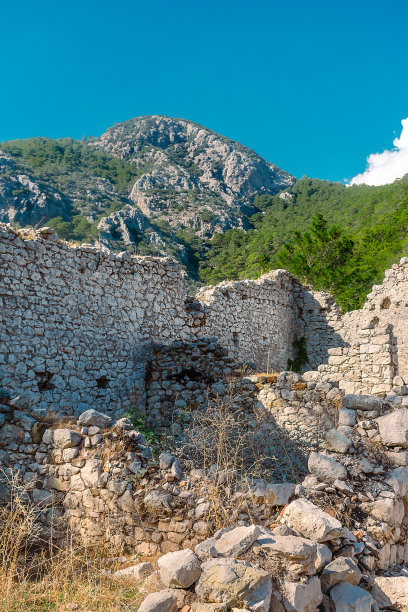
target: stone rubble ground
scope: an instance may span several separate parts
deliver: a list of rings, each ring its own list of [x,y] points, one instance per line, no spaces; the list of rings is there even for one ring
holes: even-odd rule
[[[54,527],[56,515],[51,503],[60,500],[64,509],[59,511],[59,521],[68,520],[86,542],[106,537],[100,519],[106,506],[112,511],[113,540],[145,555],[160,553],[158,575],[148,563],[117,571],[113,578],[120,578],[121,573],[134,575],[136,580],[151,581],[158,593],[150,594],[141,606],[142,611],[182,609],[186,603],[180,592],[188,590],[195,601],[190,601],[192,609],[203,612],[216,609],[280,610],[314,612],[321,606],[327,611],[395,609],[408,612],[408,573],[404,568],[408,561],[408,548],[406,510],[408,503],[408,423],[399,402],[372,396],[359,397],[340,393],[337,397],[338,412],[337,427],[327,426],[324,447],[309,454],[309,475],[298,485],[285,484],[286,498],[278,488],[279,505],[283,506],[275,523],[267,522],[251,525],[249,518],[232,527],[220,529],[211,536],[212,527],[207,517],[202,481],[210,475],[200,470],[187,471],[179,464],[180,473],[171,470],[179,460],[167,452],[155,460],[144,436],[125,417],[115,422],[96,410],[89,410],[65,427],[60,421],[53,429],[17,407],[14,400],[5,400],[0,409],[6,418],[0,432],[0,441],[7,451],[0,450],[1,459],[6,469],[20,469],[25,483],[31,485],[32,500],[44,507],[41,516],[45,530],[52,515]],[[279,388],[278,379],[286,381],[293,374],[281,373],[269,387]],[[135,475],[128,467],[136,462],[141,466]],[[302,379],[296,376],[290,380],[295,387]],[[3,483],[3,494],[7,495],[7,483]],[[329,385],[325,394],[333,392]]]

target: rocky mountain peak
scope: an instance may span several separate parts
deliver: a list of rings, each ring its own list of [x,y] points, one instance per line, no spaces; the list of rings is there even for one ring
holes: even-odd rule
[[[91,141],[90,146],[107,152],[137,166],[138,175],[129,197],[148,217],[165,219],[172,227],[191,229],[203,237],[210,237],[214,232],[242,226],[242,215],[251,212],[254,195],[262,193],[274,194],[294,183],[295,178],[262,158],[250,149],[239,144],[191,121],[161,116],[146,116],[132,119],[108,129],[102,136]]]

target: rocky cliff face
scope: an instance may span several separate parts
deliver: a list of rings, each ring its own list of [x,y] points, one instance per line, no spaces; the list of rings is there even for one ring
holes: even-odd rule
[[[173,229],[191,229],[201,237],[209,238],[217,231],[223,231],[232,227],[248,227],[245,216],[255,211],[252,206],[254,195],[264,193],[273,194],[293,184],[296,180],[292,176],[260,157],[249,149],[190,121],[160,116],[148,116],[133,119],[110,128],[101,137],[91,141],[90,146],[104,150],[136,166],[139,175],[132,188],[129,197],[147,217],[167,222]]]
[[[51,224],[61,237],[82,242],[93,242],[97,237],[103,246],[120,250],[128,248],[142,255],[172,255],[191,268],[195,266],[195,252],[202,249],[202,241],[230,228],[250,228],[247,216],[257,211],[253,205],[254,196],[261,193],[274,194],[294,183],[294,178],[246,148],[190,121],[159,116],[139,117],[114,126],[102,135],[87,142],[62,139],[37,138],[0,144],[0,221],[16,223],[22,226]]]

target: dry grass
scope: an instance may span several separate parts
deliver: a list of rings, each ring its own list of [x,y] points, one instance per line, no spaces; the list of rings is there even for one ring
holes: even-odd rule
[[[136,610],[145,596],[135,578],[129,577],[113,578],[103,570],[123,567],[120,556],[112,560],[108,549],[89,549],[77,543],[69,532],[65,533],[62,541],[56,542],[54,537],[45,537],[41,527],[41,515],[45,509],[33,504],[30,500],[27,488],[21,483],[17,473],[7,478],[7,485],[10,491],[9,501],[0,506],[0,610],[9,612],[58,610],[117,611]]]
[[[245,408],[234,403],[235,394],[233,392],[229,400],[208,400],[208,407],[192,411],[189,425],[184,428],[181,448],[175,450],[189,468],[203,468],[207,474],[202,481],[202,494],[210,503],[210,509],[206,518],[214,529],[236,524],[240,520],[258,523],[261,516],[265,520],[269,520],[276,512],[267,490],[263,496],[257,486],[257,480],[264,479],[270,482],[292,481],[297,482],[304,472],[303,457],[296,451],[295,446],[269,415],[254,409],[250,417]],[[256,498],[252,495],[257,487]]]

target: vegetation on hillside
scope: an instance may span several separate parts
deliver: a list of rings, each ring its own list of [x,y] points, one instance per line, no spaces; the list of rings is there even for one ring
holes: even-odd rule
[[[246,233],[241,230],[231,230],[222,235],[215,236],[201,266],[201,278],[208,283],[216,283],[226,279],[254,278],[274,268],[285,267],[304,282],[313,284],[317,289],[332,292],[344,311],[361,307],[373,284],[381,280],[384,270],[408,252],[408,176],[400,181],[381,187],[358,186],[346,187],[340,184],[304,178],[297,182],[284,196],[256,196],[254,204],[263,211],[250,218],[255,228]]]
[[[171,228],[167,215],[180,208],[175,199],[168,211],[149,219],[149,229],[134,237],[134,244],[129,248],[114,231],[112,245],[121,250],[128,248],[141,255],[157,254],[157,246],[151,243],[148,233],[154,230],[159,234],[167,253],[182,259],[192,281],[213,284],[229,279],[255,278],[278,266],[287,268],[303,281],[333,294],[344,311],[361,307],[372,285],[381,280],[384,270],[408,251],[408,175],[401,180],[379,187],[360,185],[346,187],[339,183],[303,178],[279,195],[256,195],[251,210],[259,211],[248,218],[241,210],[240,216],[251,230],[233,229],[215,235],[211,241],[199,238],[192,228]],[[43,223],[53,227],[62,239],[91,242],[98,238],[98,224],[101,219],[131,203],[128,198],[131,188],[142,169],[107,152],[87,145],[86,140],[31,138],[0,143],[0,148],[13,159],[18,166],[46,186],[61,193],[64,203],[59,216],[44,219]],[[202,223],[212,223],[218,204],[208,199],[200,215]],[[22,194],[11,194],[24,199],[25,187],[21,187]],[[191,198],[196,197],[191,189]],[[6,168],[5,173],[13,171]]]
[[[43,179],[53,177],[57,172],[60,177],[63,172],[79,171],[83,174],[90,174],[107,179],[124,195],[128,194],[137,174],[136,167],[106,152],[93,149],[87,145],[84,140],[80,141],[69,138],[64,138],[55,140],[48,138],[30,138],[26,139],[0,143],[0,150],[20,162]]]

